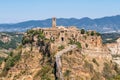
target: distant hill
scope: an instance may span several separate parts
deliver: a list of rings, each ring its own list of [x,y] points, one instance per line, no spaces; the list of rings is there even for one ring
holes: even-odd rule
[[[83,28],[87,30],[95,30],[99,32],[105,33],[120,32],[120,15],[115,15],[117,16],[103,17],[104,18],[91,19],[87,17],[79,19],[73,18],[65,19],[67,18],[58,18],[57,21],[57,25],[60,26],[60,25],[67,26],[77,26],[79,28]],[[3,32],[7,31],[10,32],[16,31],[16,32],[20,31],[19,32],[23,31],[22,32],[27,30],[28,29],[36,27],[51,27],[51,17],[50,19],[42,20],[32,20],[18,23],[14,24],[0,24],[0,31]]]
[[[3,49],[8,50],[9,50],[17,48],[17,46],[21,44],[21,42],[23,34],[12,32],[0,32],[0,52],[3,51],[5,50]]]

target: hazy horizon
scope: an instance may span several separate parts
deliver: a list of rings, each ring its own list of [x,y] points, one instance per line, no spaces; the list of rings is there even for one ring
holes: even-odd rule
[[[99,1],[93,0],[89,1],[89,0],[71,0],[62,0],[58,1],[54,0],[33,0],[35,1],[29,0],[22,0],[18,1],[14,0],[3,0],[1,1],[0,2],[0,23],[16,23],[25,21],[30,20],[42,20],[50,18],[54,16],[58,18],[75,18],[79,19],[84,17],[88,17],[93,19],[98,18],[109,16],[113,16],[118,15],[120,14],[120,4],[119,6],[120,1],[116,0],[112,1],[108,0],[103,0]]]
[[[28,19],[28,20],[22,20],[22,21],[18,21],[18,22],[3,22],[3,23],[0,23],[0,24],[17,24],[17,23],[21,23],[21,22],[27,22],[27,21],[47,20],[47,19],[52,19],[53,17],[50,17],[50,18],[45,18],[45,19]],[[90,18],[90,17],[81,17],[81,18],[75,18],[75,17],[56,17],[54,16],[56,19],[72,19],[72,18],[75,18],[75,19],[89,18],[94,20],[94,19],[100,19],[100,18],[104,18],[104,17],[112,17],[112,16],[118,16],[118,15],[111,15],[111,16],[103,16],[103,17]],[[120,16],[120,15],[119,15]]]

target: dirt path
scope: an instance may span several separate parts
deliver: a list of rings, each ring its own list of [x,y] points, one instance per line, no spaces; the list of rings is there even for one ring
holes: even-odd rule
[[[61,71],[62,68],[61,59],[60,59],[63,54],[72,50],[76,48],[78,46],[76,45],[71,45],[66,48],[62,50],[57,53],[56,54],[55,56],[56,60],[56,64],[58,73],[60,80],[64,80],[62,73],[62,69]]]

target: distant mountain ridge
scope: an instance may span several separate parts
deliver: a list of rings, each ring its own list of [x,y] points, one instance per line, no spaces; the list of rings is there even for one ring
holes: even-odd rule
[[[116,32],[120,32],[120,15],[116,15],[116,16],[105,17],[101,18],[91,19],[87,17],[79,19],[73,18],[68,18],[70,19],[66,18],[57,18],[57,25],[60,26],[60,25],[65,26],[77,26],[79,28],[83,28],[87,30],[95,30],[102,33],[109,33]],[[51,22],[52,24],[51,18],[44,20],[32,20],[18,23],[12,24],[0,24],[0,31],[3,32],[7,32],[5,31],[10,32],[22,32],[28,30],[26,29],[30,29],[36,27],[51,27]]]

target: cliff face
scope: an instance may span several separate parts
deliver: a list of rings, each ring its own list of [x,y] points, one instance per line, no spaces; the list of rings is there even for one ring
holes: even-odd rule
[[[1,72],[0,76],[1,80],[47,80],[58,80],[56,79],[65,80],[104,80],[116,78],[115,76],[118,75],[120,70],[116,64],[112,62],[112,57],[107,47],[102,44],[102,41],[100,36],[87,36],[85,33],[83,36],[82,34],[80,39],[81,43],[77,42],[71,42],[71,44],[67,44],[66,46],[59,46],[52,41],[48,39],[46,39],[43,33],[44,32],[42,32],[38,30],[34,30],[32,31],[28,31],[24,36],[22,41],[22,45],[17,48],[17,49],[10,53],[8,57],[1,65]]]
[[[107,46],[110,50],[112,55],[120,55],[120,38],[116,40],[116,43],[113,43],[107,44]]]
[[[33,47],[32,46],[32,51],[30,46],[29,48],[28,44],[27,47],[23,48],[21,48],[17,50],[17,51],[16,51],[12,52],[12,56],[11,54],[4,63],[5,64],[1,64],[3,65],[1,75],[1,79],[6,80],[17,80],[15,79],[20,80],[38,80],[38,79],[42,80],[46,79],[55,80],[54,74],[53,70],[54,72],[54,59],[52,59],[52,55],[48,54],[45,54],[46,53],[50,53],[46,51],[48,50],[45,50],[42,48],[40,52],[38,47]],[[16,58],[15,55],[19,55],[19,58],[16,62]],[[45,49],[48,49],[48,47],[46,46],[44,46]],[[18,50],[21,51],[19,52],[18,53]],[[43,53],[44,52],[44,55]]]
[[[21,45],[15,50],[11,52],[6,60],[4,60],[4,61],[1,65],[0,79],[3,80],[17,80],[15,79],[20,80],[40,80],[38,79],[43,80],[45,79],[50,80],[55,80],[54,73],[54,63],[55,63],[54,61],[53,54],[49,54],[51,53],[50,50],[50,44],[48,40],[44,40],[42,37],[42,32],[36,33],[35,34],[31,32],[31,33],[28,32],[23,38],[22,45]],[[40,33],[41,35],[39,35]]]
[[[111,54],[112,54],[113,58],[114,63],[115,61],[119,66],[120,64],[120,38],[115,41],[117,42],[106,44],[109,49]]]
[[[109,53],[109,51],[102,50],[98,51],[92,50],[83,49],[81,50],[77,49],[69,52],[68,52],[62,56],[62,72],[65,79],[66,80],[74,80],[72,79],[77,80],[104,80],[112,78],[112,76],[116,75],[117,73],[114,69],[113,67],[116,65],[112,62],[111,63],[112,57]],[[108,68],[110,69],[107,69]]]

